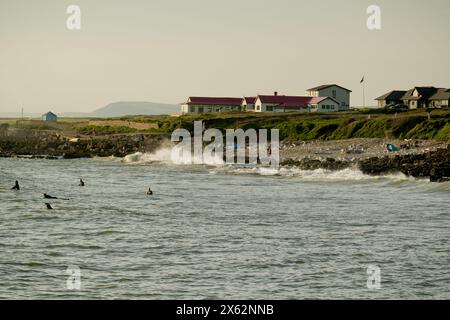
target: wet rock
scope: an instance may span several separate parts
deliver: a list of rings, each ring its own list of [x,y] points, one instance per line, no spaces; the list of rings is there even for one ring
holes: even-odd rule
[[[423,178],[430,178],[431,181],[446,181],[447,177],[450,177],[450,150],[447,146],[447,149],[439,149],[435,151],[422,154],[409,155],[390,157],[386,156],[381,158],[370,158],[365,160],[361,160],[358,164],[359,169],[365,174],[374,175],[378,175],[396,172],[401,172],[408,176]]]

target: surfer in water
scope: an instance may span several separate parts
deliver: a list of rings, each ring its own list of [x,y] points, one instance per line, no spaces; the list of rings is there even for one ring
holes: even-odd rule
[[[45,193],[44,194],[44,198],[47,199],[56,199],[65,200],[69,200],[71,199],[65,198],[60,198],[49,195]]]
[[[20,190],[20,187],[18,182],[16,179],[15,184],[15,186],[10,189],[12,190]]]
[[[52,210],[53,209],[51,205],[49,204],[51,203],[45,203],[46,206],[48,210]]]
[[[153,192],[150,187],[147,192],[147,195],[153,195]]]
[[[84,187],[85,185],[84,181],[82,180],[84,179],[80,179],[80,181],[79,186]]]

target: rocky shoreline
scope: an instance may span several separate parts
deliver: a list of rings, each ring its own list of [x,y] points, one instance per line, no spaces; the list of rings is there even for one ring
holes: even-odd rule
[[[124,157],[129,154],[137,152],[152,152],[158,149],[165,143],[170,140],[170,136],[159,134],[128,134],[74,138],[69,137],[65,137],[57,133],[52,132],[32,131],[29,130],[11,135],[0,137],[0,157],[36,158],[53,159],[61,158],[68,159],[115,156],[118,157]]]
[[[384,154],[359,151],[365,148],[353,148],[353,141],[341,141],[337,142],[315,142],[317,150],[311,152],[311,146],[303,146],[296,150],[292,147],[288,150],[282,146],[281,153],[281,166],[294,167],[304,170],[312,170],[323,169],[333,171],[341,170],[351,167],[358,167],[364,174],[373,175],[382,175],[391,173],[400,172],[408,176],[419,178],[428,178],[434,182],[450,181],[450,145],[440,144],[433,149],[427,148],[418,149],[411,153],[394,153]],[[115,156],[121,157],[138,152],[153,152],[165,146],[169,147],[171,144],[169,135],[159,134],[127,134],[71,138],[62,136],[58,133],[39,130],[33,131],[28,130],[23,132],[17,132],[13,135],[0,136],[0,157],[11,157],[37,159],[68,159]],[[352,153],[358,152],[358,156],[343,157],[338,153],[330,151],[329,143],[342,147],[347,144],[351,146]],[[318,154],[323,153],[318,157],[311,157],[311,154]],[[380,143],[372,142],[372,147]]]
[[[327,158],[323,160],[304,158],[300,160],[286,159],[280,164],[283,166],[297,167],[303,170],[312,170],[323,169],[333,171],[342,170],[351,167],[356,166],[365,174],[374,176],[400,172],[408,176],[418,178],[428,178],[433,182],[443,182],[450,181],[450,144],[447,147],[424,153],[403,155],[393,154],[380,157],[375,157],[347,160],[337,160],[334,158]]]

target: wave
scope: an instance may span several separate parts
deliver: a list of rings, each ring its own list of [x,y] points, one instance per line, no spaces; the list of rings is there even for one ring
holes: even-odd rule
[[[123,163],[132,164],[141,164],[157,162],[170,163],[172,163],[171,158],[171,149],[165,148],[164,149],[160,149],[152,153],[146,153],[138,152],[125,156],[122,160]]]
[[[161,163],[179,165],[191,165],[191,157],[184,158],[175,154],[172,148],[162,148],[150,153],[146,153],[138,152],[125,156],[122,160],[123,163],[132,164]],[[223,159],[211,157],[204,161],[209,165],[215,166],[219,166],[223,165]]]
[[[299,178],[305,181],[362,181],[387,180],[391,183],[402,184],[410,182],[418,182],[429,183],[428,179],[421,179],[407,176],[400,172],[376,176],[368,175],[359,170],[356,166],[337,171],[323,169],[311,170],[305,170],[295,167],[285,167],[275,168],[245,165],[244,166],[236,165],[228,165],[223,163],[222,159],[216,159],[214,164],[203,165],[206,170],[213,174],[254,175],[293,178]],[[127,164],[142,164],[161,163],[171,165],[184,165],[189,166],[189,163],[184,163],[178,159],[173,160],[172,148],[163,148],[151,153],[144,153],[138,152],[125,156],[121,161]],[[438,190],[450,191],[450,183],[439,184]]]
[[[263,167],[243,168],[230,166],[226,166],[221,169],[215,169],[210,172],[218,175],[218,173],[233,174],[237,175],[242,174],[266,176],[273,176],[291,178],[299,178],[306,181],[316,181],[323,180],[327,181],[331,180],[340,181],[353,181],[376,180],[383,180],[387,179],[393,182],[398,182],[417,181],[417,179],[410,177],[408,177],[402,173],[398,173],[385,175],[375,176],[367,175],[356,168],[349,168],[337,171],[325,170],[326,169],[308,170],[303,170],[299,168],[291,167],[288,168],[282,167],[278,169]]]

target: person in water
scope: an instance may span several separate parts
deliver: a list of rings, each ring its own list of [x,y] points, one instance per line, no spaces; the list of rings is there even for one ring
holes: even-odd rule
[[[44,198],[47,199],[59,199],[64,200],[68,200],[70,199],[64,198],[60,198],[49,195],[45,193],[44,194]]]
[[[153,195],[153,192],[150,187],[147,192],[147,195]]]
[[[80,186],[82,187],[85,186],[85,184],[83,180],[84,179],[80,179],[79,187]]]
[[[18,182],[16,179],[15,184],[15,186],[10,189],[12,190],[20,190],[20,187]]]
[[[49,203],[45,203],[46,206],[48,210],[52,210],[53,209],[51,205]]]

